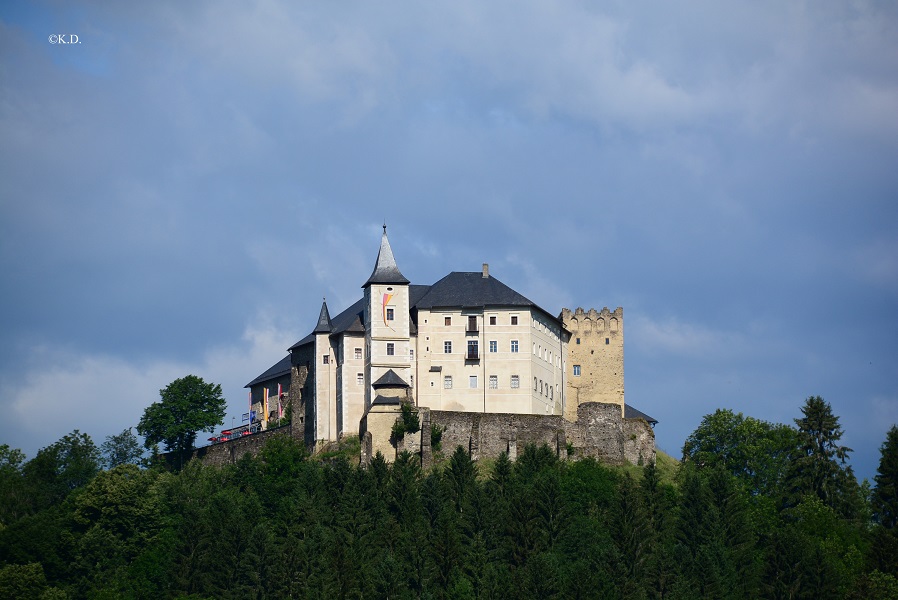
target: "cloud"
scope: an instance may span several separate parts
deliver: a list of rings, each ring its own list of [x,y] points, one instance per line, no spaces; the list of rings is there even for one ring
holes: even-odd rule
[[[665,355],[694,358],[702,357],[708,359],[743,355],[748,349],[744,334],[734,331],[716,330],[697,323],[685,322],[674,317],[659,320],[641,314],[627,322],[628,343],[637,346],[640,352],[650,356]]]
[[[278,326],[261,316],[258,323],[247,327],[240,341],[208,349],[203,356],[192,362],[154,360],[146,363],[130,362],[120,357],[104,355],[83,355],[72,349],[62,351],[48,347],[34,348],[29,366],[16,382],[7,375],[0,384],[0,393],[5,400],[6,416],[0,429],[3,442],[23,449],[29,455],[75,429],[90,434],[98,445],[107,437],[137,424],[145,408],[159,400],[159,390],[175,379],[190,374],[196,374],[208,382],[220,383],[229,406],[228,415],[240,415],[246,403],[245,384],[285,355],[287,347],[295,342],[296,334]]]

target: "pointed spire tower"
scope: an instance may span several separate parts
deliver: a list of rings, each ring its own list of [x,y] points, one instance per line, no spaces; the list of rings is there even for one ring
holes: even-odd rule
[[[313,332],[314,337],[315,359],[313,368],[316,372],[313,397],[312,440],[336,441],[337,430],[336,381],[335,352],[331,345],[330,334],[334,331],[325,298],[322,305],[318,321]]]
[[[317,334],[322,333],[330,334],[332,332],[333,328],[326,301],[324,298],[322,305],[318,321],[313,333]]]
[[[384,224],[380,247],[373,272],[363,287],[366,288],[372,284],[409,284],[409,280],[404,277],[397,266],[386,232],[386,225]]]
[[[366,363],[365,368],[366,387],[365,408],[369,409],[376,394],[373,384],[391,370],[407,384],[411,384],[409,280],[402,275],[395,260],[384,224],[380,247],[372,274],[364,284],[365,298]]]

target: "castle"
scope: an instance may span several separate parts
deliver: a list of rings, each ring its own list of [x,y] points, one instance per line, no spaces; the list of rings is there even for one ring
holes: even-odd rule
[[[514,454],[521,443],[548,443],[561,452],[596,456],[614,463],[654,458],[654,420],[624,403],[623,310],[565,309],[555,316],[492,276],[486,263],[479,272],[453,272],[431,285],[415,285],[403,276],[394,257],[385,227],[372,274],[363,285],[363,297],[332,318],[327,303],[323,302],[315,328],[290,348],[287,356],[249,383],[251,412],[265,429],[282,415],[286,406],[292,406],[292,431],[313,451],[351,435],[361,437],[363,463],[379,450],[390,460],[397,450],[411,450],[429,457],[431,424],[441,429],[446,445],[464,444],[474,455]],[[421,433],[398,440],[391,433],[404,403],[413,407],[422,420]]]

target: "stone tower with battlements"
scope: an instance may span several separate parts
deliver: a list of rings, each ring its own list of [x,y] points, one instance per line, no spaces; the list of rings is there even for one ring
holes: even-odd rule
[[[599,311],[593,309],[585,310],[579,307],[575,310],[563,309],[560,317],[571,336],[568,346],[566,373],[566,401],[564,415],[570,421],[576,420],[578,405],[588,402],[596,402],[620,405],[623,417],[624,403],[624,380],[623,341],[624,337],[623,310],[620,306],[612,312],[606,307]]]

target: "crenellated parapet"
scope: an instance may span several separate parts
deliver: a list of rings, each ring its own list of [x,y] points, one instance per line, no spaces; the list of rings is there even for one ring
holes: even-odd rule
[[[579,306],[573,311],[564,307],[560,316],[566,328],[574,334],[579,333],[585,335],[622,334],[623,322],[623,307],[618,307],[612,311],[607,307],[603,307],[599,312],[594,307],[586,310]]]

